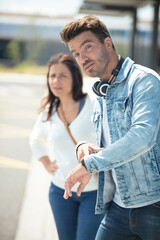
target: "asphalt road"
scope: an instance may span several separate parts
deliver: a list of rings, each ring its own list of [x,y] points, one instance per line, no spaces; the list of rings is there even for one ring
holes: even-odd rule
[[[26,186],[27,179],[31,164],[31,153],[28,142],[29,136],[37,115],[37,109],[38,109],[41,97],[44,93],[45,86],[44,88],[45,79],[41,76],[36,77],[28,75],[28,77],[24,75],[4,74],[0,74],[0,240],[11,240],[15,239],[15,236]]]

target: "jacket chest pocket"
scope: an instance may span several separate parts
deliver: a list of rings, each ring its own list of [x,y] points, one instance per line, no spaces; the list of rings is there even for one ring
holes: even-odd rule
[[[99,126],[101,122],[101,117],[100,112],[95,112],[93,116],[92,121],[93,122],[96,129],[100,127]]]
[[[127,98],[122,98],[117,100],[114,104],[114,113],[117,125],[118,128],[122,131],[123,135],[130,129],[131,125],[131,107],[128,96]]]
[[[93,116],[92,121],[94,125],[96,133],[96,141],[99,146],[100,146],[101,132],[101,116],[100,112],[95,112]]]

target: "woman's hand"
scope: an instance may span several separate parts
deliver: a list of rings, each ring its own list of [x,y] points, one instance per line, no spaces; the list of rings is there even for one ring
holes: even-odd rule
[[[48,156],[44,156],[40,158],[40,160],[44,166],[48,173],[52,174],[53,176],[54,174],[58,168],[57,163],[56,165],[56,161],[55,159],[52,163],[50,160]]]

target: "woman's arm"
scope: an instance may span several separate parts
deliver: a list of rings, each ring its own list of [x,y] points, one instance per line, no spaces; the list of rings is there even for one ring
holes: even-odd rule
[[[55,159],[52,163],[50,160],[48,156],[44,156],[40,158],[39,157],[40,163],[41,161],[44,167],[47,171],[49,173],[53,175],[54,175],[55,171],[59,168],[58,167],[56,163],[56,161]]]

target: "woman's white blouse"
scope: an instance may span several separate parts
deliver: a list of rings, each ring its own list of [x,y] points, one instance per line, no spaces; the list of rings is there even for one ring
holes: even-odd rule
[[[78,162],[75,153],[75,146],[70,137],[66,129],[65,128],[63,123],[59,117],[57,111],[55,111],[49,121],[45,121],[47,116],[47,111],[45,110],[41,112],[35,124],[32,132],[30,138],[30,143],[31,149],[37,159],[38,159],[44,156],[49,156],[51,161],[56,160],[59,168],[55,173],[52,178],[53,183],[60,188],[64,189],[64,182],[69,173],[73,168],[77,166]],[[93,123],[91,122],[91,118],[93,113],[93,109],[94,101],[88,95],[85,102],[85,103],[82,109],[78,115],[71,123],[69,126],[71,132],[77,143],[81,141],[85,141],[91,143],[96,144],[96,135]],[[84,191],[89,191],[97,189],[97,177],[93,176],[92,177],[89,183],[86,187]],[[77,185],[72,188],[72,191],[76,191]]]

